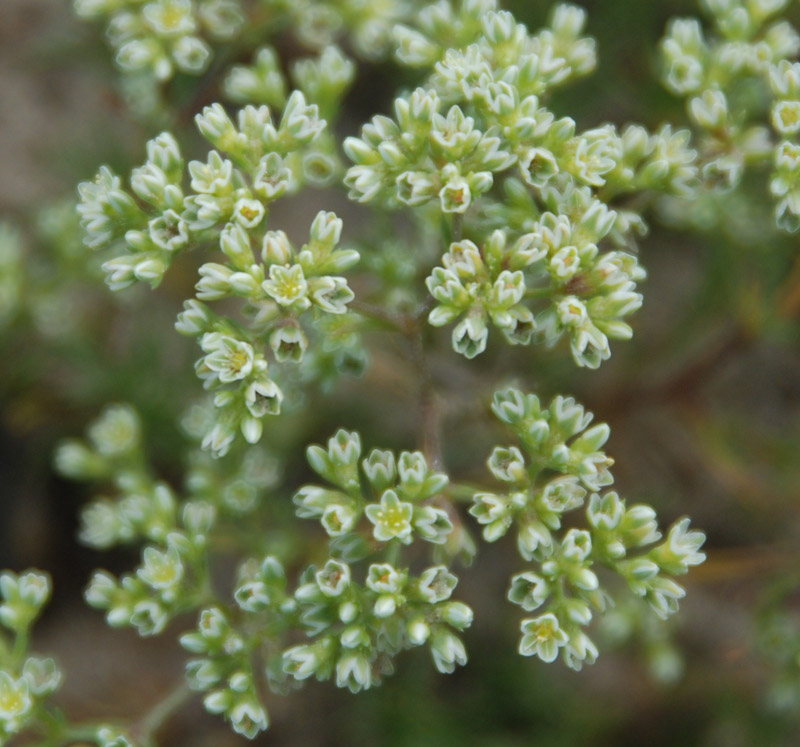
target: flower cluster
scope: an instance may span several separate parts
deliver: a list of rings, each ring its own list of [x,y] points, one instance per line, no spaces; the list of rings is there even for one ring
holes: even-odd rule
[[[521,82],[535,93],[591,72],[596,63],[594,39],[580,36],[585,22],[585,13],[575,6],[558,5],[553,14],[549,26],[533,36],[507,12],[499,11],[497,0],[467,0],[457,6],[450,3],[437,3],[428,6],[414,17],[414,25],[400,25],[394,31],[396,47],[395,54],[399,61],[409,66],[430,67],[448,57],[455,58],[463,48],[474,66],[468,74],[460,76],[464,86],[470,87],[488,82],[479,79],[493,65],[502,66],[514,84]]]
[[[306,485],[294,496],[298,515],[319,518],[330,538],[331,557],[321,569],[311,564],[304,572],[297,590],[291,593],[282,564],[275,556],[246,560],[239,568],[229,605],[213,592],[210,571],[215,539],[234,531],[245,513],[257,518],[258,487],[272,486],[280,479],[271,457],[248,450],[239,462],[213,459],[200,450],[193,457],[185,481],[185,499],[153,477],[144,456],[140,421],[135,411],[127,405],[112,405],[89,427],[87,441],[65,441],[55,457],[61,471],[74,478],[113,481],[121,495],[97,499],[84,509],[81,539],[98,550],[129,543],[144,544],[138,567],[118,578],[105,571],[96,571],[85,593],[89,605],[104,610],[110,626],[131,626],[142,636],[159,635],[178,614],[199,610],[198,628],[180,639],[192,656],[185,671],[191,688],[205,693],[204,704],[209,711],[226,717],[236,731],[251,738],[269,724],[259,691],[258,658],[266,662],[266,684],[273,692],[284,692],[295,682],[313,676],[325,680],[335,673],[337,685],[355,691],[371,687],[392,670],[392,658],[403,650],[426,644],[439,671],[448,672],[467,661],[464,645],[455,632],[470,626],[473,612],[464,604],[450,599],[457,580],[445,564],[431,565],[416,575],[398,561],[401,549],[416,539],[429,544],[445,562],[458,552],[449,501],[441,494],[449,482],[443,473],[430,469],[422,453],[373,450],[362,459],[359,434],[339,430],[325,448],[309,446],[308,461],[335,489]],[[0,621],[27,626],[31,612],[8,591],[6,605],[0,609]],[[186,433],[199,439],[206,414],[196,408],[185,417]],[[363,586],[353,581],[354,563],[370,557]],[[108,745],[128,737],[108,728]],[[315,640],[294,645],[298,631]],[[259,531],[253,542],[260,548],[264,541]]]
[[[570,338],[573,357],[578,365],[595,368],[610,355],[608,338],[629,339],[633,329],[620,319],[641,307],[642,296],[635,291],[636,282],[646,276],[634,255],[619,251],[600,253],[596,244],[613,229],[617,214],[584,192],[586,204],[574,211],[572,220],[565,214],[544,213],[531,229],[510,243],[506,233],[498,229],[492,233],[480,249],[468,239],[451,244],[450,249],[442,258],[443,267],[436,267],[427,280],[428,289],[439,304],[429,314],[429,323],[439,327],[464,315],[453,331],[453,348],[470,358],[484,351],[488,337],[487,316],[511,344],[528,344],[532,339],[539,338],[552,345],[565,334]],[[547,300],[548,306],[535,315],[530,305],[538,300]]]
[[[50,596],[50,579],[38,571],[28,571],[19,575],[5,570],[0,575],[0,625],[6,630],[0,631],[0,744],[24,729],[36,711],[59,687],[62,681],[62,674],[51,657],[46,659],[28,654],[26,644],[30,628]],[[7,639],[7,631],[14,636],[13,646]]]
[[[778,227],[791,233],[800,230],[800,188],[796,136],[800,129],[800,67],[791,61],[800,51],[800,36],[790,23],[775,17],[788,6],[788,0],[708,0],[702,4],[711,17],[714,32],[706,34],[697,19],[677,19],[672,22],[662,43],[665,85],[675,94],[686,98],[689,117],[703,135],[700,145],[703,181],[707,189],[728,192],[739,185],[748,164],[766,164],[772,157],[774,170],[769,189],[777,201],[775,216]],[[775,143],[763,121],[768,118],[779,140]],[[759,96],[752,96],[753,86],[759,87]]]
[[[492,408],[497,417],[512,428],[522,446],[495,447],[487,463],[493,475],[506,486],[504,493],[476,493],[470,513],[484,526],[483,537],[494,542],[515,526],[520,556],[537,565],[512,577],[508,597],[511,602],[538,615],[522,620],[519,653],[552,663],[560,654],[567,665],[576,670],[595,660],[599,651],[583,629],[591,622],[594,612],[603,612],[610,597],[594,568],[604,565],[623,578],[633,593],[643,599],[660,618],[674,614],[685,591],[673,578],[706,559],[700,549],[706,537],[702,532],[690,531],[688,518],[674,523],[663,542],[653,508],[643,504],[628,506],[614,491],[600,492],[614,482],[610,469],[613,462],[601,449],[611,432],[606,424],[590,426],[593,416],[571,398],[557,397],[544,409],[536,396],[511,389],[496,393]],[[564,515],[584,507],[587,525],[578,529],[570,519],[566,529]]]
[[[373,563],[368,568],[363,585],[356,582],[348,564],[331,559],[319,571],[311,567],[306,574],[307,581],[294,592],[302,629],[315,638],[312,642],[293,646],[283,653],[283,671],[299,681],[313,676],[322,681],[335,675],[336,685],[355,693],[379,684],[381,677],[393,671],[392,659],[399,651],[428,643],[435,667],[442,673],[452,673],[457,665],[466,664],[466,653],[462,640],[450,629],[463,630],[472,623],[472,612],[467,605],[450,599],[458,579],[443,566],[430,566],[417,577],[410,577],[407,570],[397,568],[390,563]]]
[[[335,46],[326,46],[318,57],[306,58],[294,61],[290,68],[291,79],[297,89],[303,91],[310,102],[318,106],[321,116],[328,119],[334,116],[342,98],[354,80],[356,65]],[[231,68],[224,82],[225,91],[228,98],[240,104],[252,104],[284,107],[287,96],[287,83],[273,47],[262,47],[256,51],[252,65],[242,65]]]
[[[435,212],[452,223],[453,242],[426,282],[437,304],[428,320],[437,327],[458,320],[453,332],[453,349],[471,358],[485,350],[490,320],[512,344],[526,344],[535,339],[551,344],[567,335],[577,364],[595,368],[610,355],[609,338],[628,339],[633,330],[621,319],[639,308],[642,299],[634,285],[645,276],[634,255],[625,251],[602,252],[597,244],[605,239],[623,248],[633,244],[632,232],[645,230],[641,216],[629,209],[611,210],[608,202],[622,194],[654,190],[687,196],[696,178],[695,153],[688,145],[688,133],[664,127],[653,135],[636,125],[619,133],[609,124],[579,133],[571,117],[558,118],[541,103],[549,90],[593,69],[594,43],[580,35],[586,15],[576,7],[563,5],[555,9],[550,27],[535,35],[490,2],[468,2],[457,11],[443,2],[420,14],[416,29],[405,25],[396,32],[399,59],[406,64],[433,68],[426,85],[395,101],[395,119],[379,115],[363,128],[362,137],[345,140],[345,153],[355,162],[344,177],[352,198],[364,202],[378,201],[391,208],[425,208],[429,221]]]
[[[206,692],[203,703],[209,712],[221,715],[229,721],[236,732],[251,738],[268,727],[268,717],[257,693],[251,653],[254,642],[236,629],[222,609],[216,606],[207,608],[201,612],[196,630],[181,636],[181,646],[198,657],[187,661],[186,675],[190,685],[194,690]],[[262,578],[256,595],[254,582],[253,592],[243,609],[255,609],[257,597],[263,603],[260,609],[264,611],[274,599],[274,590],[285,578],[281,565],[273,558],[268,558],[260,569]],[[244,595],[237,590],[237,600]]]
[[[198,76],[207,70],[214,55],[214,46],[242,41],[244,30],[254,31],[252,38],[262,40],[280,31],[292,31],[302,44],[313,49],[329,50],[345,34],[349,44],[361,56],[372,59],[384,57],[391,46],[393,30],[402,22],[407,22],[417,8],[415,0],[400,2],[383,1],[367,3],[358,0],[341,0],[335,3],[306,0],[292,3],[276,2],[252,3],[244,0],[74,0],[75,13],[84,19],[105,22],[106,38],[115,51],[115,62],[124,73],[159,82],[169,81],[176,73]],[[259,67],[268,64],[268,59],[261,57]]]
[[[106,571],[96,571],[86,591],[86,599],[90,606],[106,611],[107,623],[113,627],[132,626],[142,636],[156,635],[163,631],[172,618],[181,613],[196,608],[209,598],[208,582],[207,551],[208,537],[216,518],[213,506],[199,501],[185,503],[179,512],[176,498],[163,486],[159,496],[166,505],[160,506],[165,516],[171,514],[166,535],[159,530],[142,552],[140,564],[134,573],[123,575],[119,580]]]
[[[106,571],[96,571],[85,593],[89,605],[104,610],[110,626],[133,626],[143,637],[161,633],[175,616],[197,608],[201,611],[197,630],[182,637],[181,644],[196,657],[187,662],[187,678],[193,689],[205,692],[205,707],[229,720],[236,731],[250,737],[268,726],[267,716],[258,693],[253,656],[258,649],[266,662],[267,685],[276,692],[286,691],[287,680],[326,679],[335,672],[337,685],[357,691],[378,683],[381,676],[392,671],[391,657],[408,648],[428,643],[436,668],[447,673],[466,661],[464,645],[453,631],[468,628],[473,616],[468,606],[450,599],[457,580],[444,564],[430,566],[415,577],[396,560],[400,549],[416,538],[443,550],[454,530],[442,492],[448,484],[447,476],[429,468],[422,453],[373,450],[362,460],[359,435],[340,430],[325,448],[311,445],[307,454],[312,467],[339,490],[306,485],[295,496],[299,516],[319,517],[331,540],[332,557],[322,569],[310,565],[294,594],[288,592],[285,571],[276,556],[243,562],[233,590],[234,606],[222,604],[211,590],[209,568],[212,540],[227,518],[234,523],[257,504],[256,483],[273,484],[277,478],[270,458],[248,453],[235,470],[198,452],[185,481],[188,497],[182,500],[164,483],[153,479],[144,461],[138,417],[128,405],[109,407],[89,429],[89,442],[73,441],[63,444],[56,457],[60,469],[71,477],[114,480],[122,495],[115,499],[101,498],[88,505],[83,514],[82,541],[100,549],[122,543],[145,542],[138,568],[118,579]],[[382,552],[395,559],[370,563],[363,586],[351,581],[351,563]],[[304,632],[315,641],[287,647],[286,638],[294,631]],[[187,416],[187,430],[197,435],[199,415]]]
[[[292,685],[312,677],[322,681],[335,677],[336,686],[358,692],[379,684],[382,677],[393,672],[393,659],[400,651],[428,643],[435,667],[446,674],[467,661],[463,642],[452,630],[462,631],[471,625],[472,613],[467,605],[450,599],[458,579],[443,566],[431,566],[415,577],[387,562],[370,564],[363,584],[356,583],[349,564],[331,558],[322,568],[307,567],[294,594],[288,593],[286,574],[280,561],[272,555],[260,561],[250,560],[241,566],[234,592],[235,608],[227,611],[216,605],[202,610],[196,630],[181,636],[181,645],[196,657],[187,662],[187,678],[192,688],[206,693],[203,703],[208,711],[220,714],[230,721],[235,731],[251,738],[268,727],[268,717],[257,691],[252,654],[259,650],[264,660],[267,686],[274,692],[283,693]],[[295,629],[313,640],[283,648],[286,632]]]
[[[116,578],[106,571],[96,572],[85,595],[89,604],[105,611],[110,626],[134,626],[143,636],[159,634],[175,615],[203,604],[209,596],[207,555],[211,532],[222,518],[252,510],[258,499],[258,485],[255,479],[244,497],[240,485],[245,477],[257,477],[252,467],[244,463],[227,474],[215,474],[210,464],[199,464],[186,476],[188,499],[182,499],[164,482],[154,478],[144,456],[139,417],[129,405],[115,405],[107,408],[88,430],[88,441],[65,441],[56,452],[56,466],[67,477],[86,480],[113,480],[119,496],[98,498],[83,508],[79,537],[83,543],[98,549],[106,549],[121,544],[146,544],[135,572]]]
[[[379,684],[402,651],[426,645],[439,672],[448,673],[467,661],[461,634],[472,624],[472,609],[455,599],[454,559],[475,553],[454,499],[467,496],[488,543],[513,530],[525,567],[512,577],[507,598],[524,609],[519,652],[579,669],[598,655],[585,629],[608,606],[616,575],[661,619],[674,613],[685,591],[674,579],[702,561],[704,536],[681,518],[662,536],[652,507],[628,504],[611,490],[613,461],[603,450],[610,431],[570,397],[557,397],[548,405],[515,389],[496,393],[492,410],[520,442],[494,448],[487,465],[503,487],[492,493],[449,483],[437,434],[439,371],[427,361],[427,325],[452,326],[452,348],[470,359],[486,351],[491,325],[513,345],[568,343],[577,365],[595,369],[611,355],[610,341],[632,337],[628,317],[643,304],[634,235],[647,230],[639,210],[654,193],[691,196],[698,182],[697,155],[687,130],[600,125],[587,130],[550,110],[551,92],[594,69],[594,42],[583,35],[586,13],[574,6],[558,5],[547,27],[534,34],[491,0],[284,2],[225,0],[75,0],[81,15],[107,19],[120,66],[165,81],[177,70],[198,74],[210,60],[209,38],[235,36],[242,56],[267,27],[288,29],[322,53],[287,65],[269,45],[216,81],[241,108],[235,117],[216,102],[194,119],[210,149],[202,160],[185,160],[175,136],[165,131],[147,143],[147,160],[125,180],[106,167],[78,188],[85,245],[101,252],[107,284],[115,291],[143,282],[157,287],[178,256],[205,247],[218,253],[199,266],[195,297],[185,301],[175,329],[200,345],[194,371],[212,397],[183,417],[184,432],[196,443],[181,489],[159,479],[147,463],[138,414],[128,405],[109,406],[83,439],[64,443],[55,459],[66,476],[110,482],[116,492],[87,504],[79,539],[98,550],[128,543],[142,548],[138,565],[120,577],[98,570],[85,593],[90,606],[103,610],[110,625],[134,627],[142,637],[160,634],[179,614],[197,614],[197,625],[179,639],[188,656],[186,678],[209,712],[223,716],[240,735],[253,739],[270,724],[263,692],[284,693],[313,677],[357,693]],[[306,459],[323,484],[286,485],[274,454],[252,446],[270,439],[284,456],[305,439],[303,418],[281,420],[279,433],[263,433],[270,417],[300,401],[310,382],[323,386],[367,362],[361,332],[390,329],[422,378],[419,402],[426,451],[363,450],[360,434],[340,429],[323,445],[309,445]],[[333,187],[341,180],[353,201],[375,204],[382,213],[409,209],[413,221],[387,240],[386,222],[361,244],[369,274],[359,285],[379,301],[357,301],[346,274],[361,257],[342,240],[343,222],[332,212],[319,210],[303,243],[270,222],[276,201],[310,187]],[[344,173],[331,123],[356,73],[355,64],[333,43],[346,31],[354,53],[376,59],[392,49],[399,64],[420,69],[417,87],[395,98],[392,116],[376,116],[342,146],[353,165]],[[721,143],[728,135],[711,67],[691,109]],[[765,62],[785,105],[772,118],[791,136],[795,72],[774,57]],[[267,488],[280,497],[289,488],[297,517],[317,520],[325,534],[322,548],[294,534],[289,501],[266,501]],[[0,578],[0,623],[28,619],[11,586]],[[0,684],[0,709],[21,699],[3,687],[33,692],[17,667]],[[731,0],[708,1],[713,13],[733,19],[719,33],[742,36]],[[101,727],[95,740],[105,747],[125,747],[134,741],[117,727]],[[750,0],[754,37],[780,0]],[[789,49],[779,26],[763,32],[777,50]],[[742,128],[741,147],[757,147],[755,133]],[[419,252],[409,252],[405,229],[415,230]],[[715,144],[702,147],[707,180],[710,160]],[[239,567],[222,592],[224,569]],[[423,302],[422,278],[432,299]]]
[[[198,75],[206,70],[213,53],[208,41],[228,40],[235,36],[245,21],[240,0],[110,0],[74,0],[76,14],[87,19],[106,21],[106,37],[116,51],[115,61],[124,72],[132,73],[146,72],[161,82],[170,78],[177,72]]]
[[[191,161],[188,165],[190,194],[185,192],[182,157],[174,137],[164,132],[148,144],[148,161],[130,175],[133,195],[124,190],[120,179],[104,166],[94,183],[80,184],[82,221],[88,246],[98,249],[111,248],[123,241],[128,252],[103,264],[111,289],[120,290],[142,280],[156,286],[178,253],[214,240],[224,256],[224,262],[207,262],[201,266],[196,299],[188,300],[176,326],[181,333],[197,337],[204,355],[195,367],[206,388],[214,390],[219,416],[206,435],[204,445],[218,455],[227,451],[239,430],[251,444],[261,438],[263,416],[279,413],[283,396],[262,349],[269,348],[277,362],[300,362],[309,342],[299,317],[318,319],[327,314],[343,315],[354,295],[340,274],[359,260],[357,251],[337,248],[343,224],[333,213],[321,211],[311,225],[309,242],[296,251],[282,231],[266,230],[268,209],[275,200],[307,183],[324,184],[337,168],[330,141],[319,137],[325,126],[315,104],[307,104],[304,95],[297,90],[287,99],[280,122],[274,122],[268,106],[245,106],[235,124],[220,105],[208,106],[196,120],[201,133],[215,146],[205,162]],[[228,298],[243,299],[249,326],[215,314],[205,302]]]
[[[417,538],[438,545],[446,543],[454,527],[440,495],[448,483],[447,475],[430,469],[422,452],[402,452],[397,456],[391,451],[374,449],[361,460],[361,442],[359,434],[341,429],[329,440],[327,449],[316,445],[308,447],[307,454],[310,465],[321,477],[336,486],[335,490],[315,485],[303,486],[294,496],[298,517],[319,519],[328,536],[332,538],[332,549],[348,560],[362,557],[387,543],[407,545]]]
[[[62,686],[64,675],[53,658],[43,658],[29,652],[28,645],[32,625],[39,616],[51,593],[51,582],[46,574],[32,569],[19,574],[8,571],[0,572],[0,746],[25,731],[28,743],[69,744],[80,742],[96,744],[100,747],[134,747],[134,742],[118,727],[95,723],[73,724],[49,698]],[[8,640],[8,633],[12,633],[13,641]],[[34,733],[38,733],[39,740],[35,740]]]
[[[337,248],[343,222],[332,213],[320,212],[312,223],[309,241],[296,251],[283,231],[266,231],[263,236],[260,263],[255,262],[248,233],[238,227],[222,234],[223,249],[230,260],[230,264],[207,263],[200,268],[201,278],[197,285],[198,299],[209,301],[233,296],[246,298],[251,325],[249,331],[213,313],[207,305],[197,300],[187,301],[176,325],[179,332],[198,337],[204,356],[197,361],[196,370],[206,388],[216,390],[214,404],[223,411],[205,438],[204,445],[219,455],[226,452],[239,428],[248,442],[255,443],[261,438],[263,416],[280,412],[283,392],[271,375],[265,355],[256,351],[266,344],[278,363],[300,363],[310,343],[300,317],[324,329],[318,320],[325,315],[343,315],[354,296],[345,279],[337,274],[357,262],[358,252]]]
[[[362,0],[337,0],[333,2],[320,2],[316,0],[298,0],[287,5],[288,19],[298,39],[305,45],[314,48],[329,47],[346,35],[349,44],[359,56],[374,60],[383,58],[391,48],[392,33],[399,23],[408,21],[421,8],[428,4],[419,0],[377,0],[367,3]]]
[[[365,202],[379,198],[391,205],[421,206],[437,197],[441,212],[460,214],[465,212],[476,198],[490,189],[493,183],[493,172],[505,170],[513,161],[509,153],[500,149],[500,139],[481,131],[472,117],[467,116],[459,106],[453,106],[444,114],[440,114],[441,102],[435,91],[418,88],[407,98],[395,100],[396,122],[384,116],[376,116],[370,124],[365,126],[361,138],[348,138],[344,145],[346,153],[357,164],[349,169],[345,181],[350,190],[350,198]]]

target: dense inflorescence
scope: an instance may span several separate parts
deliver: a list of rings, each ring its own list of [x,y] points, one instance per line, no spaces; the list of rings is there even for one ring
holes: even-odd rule
[[[800,128],[800,64],[795,59],[800,51],[800,36],[790,22],[778,16],[789,7],[789,0],[755,0],[748,2],[733,0],[705,0],[702,4],[710,19],[711,29],[705,30],[699,20],[693,18],[673,19],[662,42],[664,83],[674,94],[686,98],[689,118],[702,135],[700,142],[700,176],[707,192],[729,193],[741,185],[746,169],[772,167],[768,189],[775,200],[775,222],[780,229],[793,233],[800,229],[800,147],[796,141]]]
[[[80,541],[100,551],[123,544],[142,548],[137,567],[118,576],[99,569],[86,590],[87,603],[104,612],[109,625],[156,636],[192,615],[197,624],[181,636],[188,686],[238,733],[251,739],[269,726],[266,692],[283,695],[313,677],[357,693],[380,684],[403,651],[426,646],[437,671],[448,674],[468,660],[463,634],[472,624],[473,610],[453,597],[462,568],[478,552],[458,503],[466,496],[486,542],[496,542],[512,529],[525,567],[512,577],[506,598],[530,614],[522,620],[519,653],[579,669],[599,655],[586,630],[620,596],[620,580],[661,619],[674,613],[686,591],[674,579],[703,561],[704,535],[681,518],[662,534],[652,506],[624,501],[611,487],[613,460],[602,450],[610,431],[569,396],[556,396],[546,408],[535,395],[510,388],[496,392],[491,409],[519,440],[493,449],[487,465],[502,489],[477,488],[445,473],[458,439],[443,438],[436,396],[452,382],[427,366],[437,327],[452,326],[451,348],[467,360],[489,352],[498,338],[514,346],[563,347],[578,366],[594,369],[611,356],[611,340],[631,339],[644,273],[635,241],[647,228],[641,207],[657,194],[688,198],[716,172],[736,175],[728,160],[706,158],[713,147],[692,148],[689,130],[600,124],[585,129],[551,103],[553,91],[594,70],[596,44],[583,33],[587,15],[574,5],[556,6],[547,27],[534,34],[491,0],[434,3],[284,2],[225,0],[75,0],[79,15],[104,20],[121,69],[165,82],[177,72],[200,75],[226,43],[253,58],[220,71],[221,90],[239,109],[211,102],[194,119],[210,149],[189,160],[190,141],[164,130],[146,144],[147,159],[124,179],[106,166],[78,188],[84,243],[100,254],[107,285],[116,292],[141,283],[156,288],[187,253],[209,252],[174,327],[200,345],[194,372],[212,396],[183,417],[184,435],[191,441],[181,488],[158,477],[136,409],[126,404],[109,405],[82,440],[65,441],[55,456],[61,474],[112,487],[81,514]],[[420,450],[363,450],[360,434],[343,428],[305,453],[320,481],[299,486],[270,448],[285,439],[287,449],[301,438],[286,427],[311,385],[330,388],[336,375],[368,366],[367,343],[379,333],[406,354],[420,378]],[[390,55],[416,83],[395,97],[390,115],[380,114],[340,143],[332,128],[359,67],[341,49],[371,60]],[[673,89],[698,94],[689,107],[695,119],[719,137],[727,111],[705,57],[693,69],[693,35],[676,24],[665,46]],[[342,243],[343,220],[321,208],[299,242],[288,225],[275,226],[271,213],[279,199],[337,188],[361,205],[347,229],[371,208],[381,230]],[[18,731],[59,680],[50,664],[48,691],[17,654],[0,674],[0,705],[7,704],[6,733]],[[781,26],[764,34],[773,51],[771,80],[782,98],[772,113],[778,132],[791,134],[792,69],[776,59],[793,48]],[[0,319],[13,312],[20,251],[13,232],[0,232]],[[321,52],[285,65],[267,37],[280,27]],[[135,745],[135,730],[102,723],[80,737],[108,747]],[[21,606],[23,578],[0,576],[0,622],[17,631],[2,610]],[[319,524],[307,533],[280,512],[291,494],[296,516]],[[744,129],[738,143],[756,150],[760,138]],[[448,364],[471,365],[445,349]]]
[[[337,248],[343,223],[334,213],[321,211],[312,223],[308,242],[296,249],[282,230],[267,230],[269,208],[275,200],[308,184],[321,186],[333,179],[338,165],[331,140],[322,136],[326,123],[299,90],[287,98],[281,118],[274,122],[269,107],[248,105],[239,112],[236,125],[219,104],[208,107],[197,117],[198,129],[213,146],[205,161],[189,161],[187,178],[177,141],[167,132],[148,142],[148,160],[130,175],[131,192],[124,189],[121,179],[104,166],[94,181],[80,185],[80,211],[88,245],[98,250],[124,246],[126,253],[103,263],[108,285],[117,291],[141,281],[156,287],[176,257],[189,250],[214,245],[223,254],[223,262],[207,262],[200,266],[196,298],[188,301],[175,326],[180,333],[196,337],[204,355],[197,361],[196,370],[206,389],[213,391],[218,417],[205,436],[205,446],[220,456],[226,452],[239,431],[250,444],[261,439],[263,417],[280,413],[283,392],[273,372],[281,363],[300,363],[309,345],[308,333],[327,331],[324,315],[345,315],[353,294],[341,273],[359,261],[357,251]],[[207,302],[239,299],[248,324],[215,313]],[[262,351],[266,341],[272,363]]]
[[[453,348],[470,359],[486,350],[490,324],[499,329],[509,343],[521,346],[538,340],[551,346],[566,336],[577,364],[594,368],[611,355],[609,339],[628,339],[633,331],[624,319],[642,305],[635,285],[646,276],[631,248],[634,232],[643,228],[641,216],[627,209],[614,210],[610,203],[621,195],[652,190],[687,196],[696,180],[695,153],[688,145],[688,133],[665,127],[653,135],[636,125],[619,132],[610,124],[580,132],[571,117],[558,117],[545,106],[551,91],[594,68],[594,44],[581,35],[586,15],[575,6],[558,6],[547,29],[533,36],[508,13],[487,2],[461,5],[460,15],[442,3],[419,15],[418,28],[402,27],[396,31],[398,59],[404,64],[431,70],[423,86],[395,100],[395,117],[376,116],[359,137],[345,140],[345,152],[355,163],[344,178],[353,199],[394,209],[416,208],[431,220],[436,213],[455,222],[454,240],[426,281],[430,293],[437,303],[428,317],[434,327],[458,321],[452,332]],[[616,248],[604,251],[603,242]]]
[[[520,654],[553,661],[561,654],[566,664],[576,670],[596,659],[599,650],[583,630],[597,612],[604,612],[614,598],[594,568],[606,567],[623,578],[633,593],[643,599],[662,620],[675,612],[686,591],[672,579],[704,561],[706,555],[699,551],[706,537],[702,532],[688,530],[689,519],[683,518],[671,527],[665,540],[659,530],[654,508],[643,504],[630,506],[613,490],[602,491],[613,483],[612,460],[601,449],[611,433],[606,423],[590,426],[594,416],[571,398],[557,397],[545,409],[536,396],[512,389],[496,393],[492,407],[494,414],[511,428],[522,446],[495,447],[487,463],[494,477],[505,485],[502,493],[477,492],[470,512],[484,527],[483,538],[493,543],[513,526],[516,530],[519,555],[536,566],[513,576],[507,598],[527,612],[539,611],[539,615],[521,622]],[[585,514],[585,528],[578,528],[563,518],[581,508]]]

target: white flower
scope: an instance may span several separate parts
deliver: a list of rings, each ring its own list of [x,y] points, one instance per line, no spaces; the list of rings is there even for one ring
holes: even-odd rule
[[[568,643],[569,637],[565,631],[561,628],[558,620],[554,614],[546,613],[536,618],[523,620],[521,624],[522,637],[519,646],[519,653],[525,656],[537,655],[544,661],[549,663],[556,659],[559,649]]]
[[[14,679],[8,671],[0,670],[0,721],[3,725],[5,731],[13,733],[19,728],[22,720],[33,706],[33,701],[30,695],[30,687],[27,678]]]
[[[347,687],[353,694],[369,688],[373,685],[371,663],[362,653],[347,653],[340,658],[336,666],[336,686],[342,688]]]
[[[258,733],[267,729],[269,724],[266,711],[254,698],[250,697],[238,702],[229,712],[229,717],[234,730],[238,733],[243,735],[252,740]]]
[[[247,378],[253,370],[255,357],[254,350],[249,343],[215,333],[208,333],[202,337],[201,346],[207,354],[202,360],[205,367],[215,373],[220,382],[227,383]]]

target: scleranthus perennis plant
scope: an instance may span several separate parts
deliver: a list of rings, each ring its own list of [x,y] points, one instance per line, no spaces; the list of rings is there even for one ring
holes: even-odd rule
[[[186,668],[170,709],[190,692],[241,736],[252,739],[268,728],[275,699],[318,679],[355,694],[378,686],[422,649],[442,675],[465,665],[480,615],[507,602],[518,651],[532,668],[550,664],[580,670],[603,654],[602,627],[625,615],[666,648],[663,621],[674,616],[687,592],[682,577],[705,560],[703,533],[654,495],[651,501],[615,483],[615,462],[604,450],[612,432],[570,394],[567,370],[580,369],[580,398],[616,427],[592,389],[599,369],[636,333],[647,273],[650,206],[685,225],[724,229],[727,213],[757,186],[770,205],[770,231],[794,233],[800,225],[800,73],[795,60],[800,44],[779,0],[703,2],[709,21],[673,20],[661,45],[662,78],[669,92],[687,98],[687,121],[659,125],[583,123],[565,107],[562,90],[594,71],[596,50],[582,8],[559,4],[543,29],[532,31],[491,0],[387,3],[292,3],[233,0],[82,1],[74,3],[78,14],[104,22],[121,72],[157,88],[167,104],[133,168],[103,166],[77,189],[83,240],[111,291],[180,299],[165,325],[192,339],[194,364],[168,414],[183,453],[158,456],[146,418],[131,404],[108,404],[81,439],[66,440],[56,453],[57,468],[67,477],[101,483],[102,494],[81,510],[80,541],[98,552],[125,545],[139,560],[125,572],[95,571],[84,595],[112,626],[177,639]],[[0,575],[0,621],[10,635],[0,645],[0,741],[25,732],[45,746],[75,739],[106,746],[155,744],[157,721],[70,724],[49,701],[62,680],[54,661],[28,654],[28,631],[50,591],[46,576],[30,571]],[[5,224],[0,231],[0,327],[34,301],[22,292],[22,239]],[[502,586],[477,586],[471,564],[493,542],[511,553]],[[365,116],[359,87],[376,68],[395,72],[403,82]],[[797,647],[776,604],[769,617],[787,643],[775,656],[790,667]],[[489,472],[470,463],[479,447]],[[307,45],[301,55],[283,36]],[[662,670],[678,673],[677,655]]]

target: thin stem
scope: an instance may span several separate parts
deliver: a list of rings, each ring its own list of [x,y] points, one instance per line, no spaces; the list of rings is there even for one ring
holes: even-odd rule
[[[434,469],[439,470],[443,469],[443,461],[441,445],[441,424],[442,416],[440,404],[436,392],[425,351],[422,330],[423,328],[418,318],[415,332],[411,337],[413,359],[419,374],[419,397],[420,419],[423,447],[423,451],[429,463]]]
[[[191,690],[187,682],[181,678],[180,683],[137,722],[131,730],[133,735],[145,744],[150,742],[169,717],[181,707],[190,698]]]
[[[525,298],[540,298],[552,296],[554,293],[554,289],[550,286],[544,287],[527,288],[525,292]]]
[[[404,333],[408,331],[408,324],[405,316],[385,310],[381,307],[367,303],[358,299],[354,299],[348,304],[349,308],[366,317],[374,320],[391,327],[396,330]]]
[[[461,241],[463,234],[463,213],[453,213],[453,241],[457,242]]]
[[[401,548],[400,541],[395,538],[386,544],[384,558],[386,563],[393,566],[397,566],[399,561]]]
[[[20,662],[24,657],[28,647],[28,633],[27,629],[18,632],[15,638],[11,655],[13,661]]]
[[[84,745],[87,743],[97,744],[97,731],[100,725],[81,725],[71,726],[66,728],[54,738],[36,743],[34,743],[35,747],[63,747],[67,745],[79,744]]]
[[[60,711],[54,711],[44,706],[39,706],[38,713],[39,728],[47,732],[47,736],[30,743],[32,747],[60,747],[75,744],[97,743],[97,731],[101,724],[96,722],[68,724]]]
[[[486,490],[485,486],[465,483],[462,482],[456,483],[451,482],[448,487],[448,495],[454,502],[468,503],[472,503],[475,494]]]

